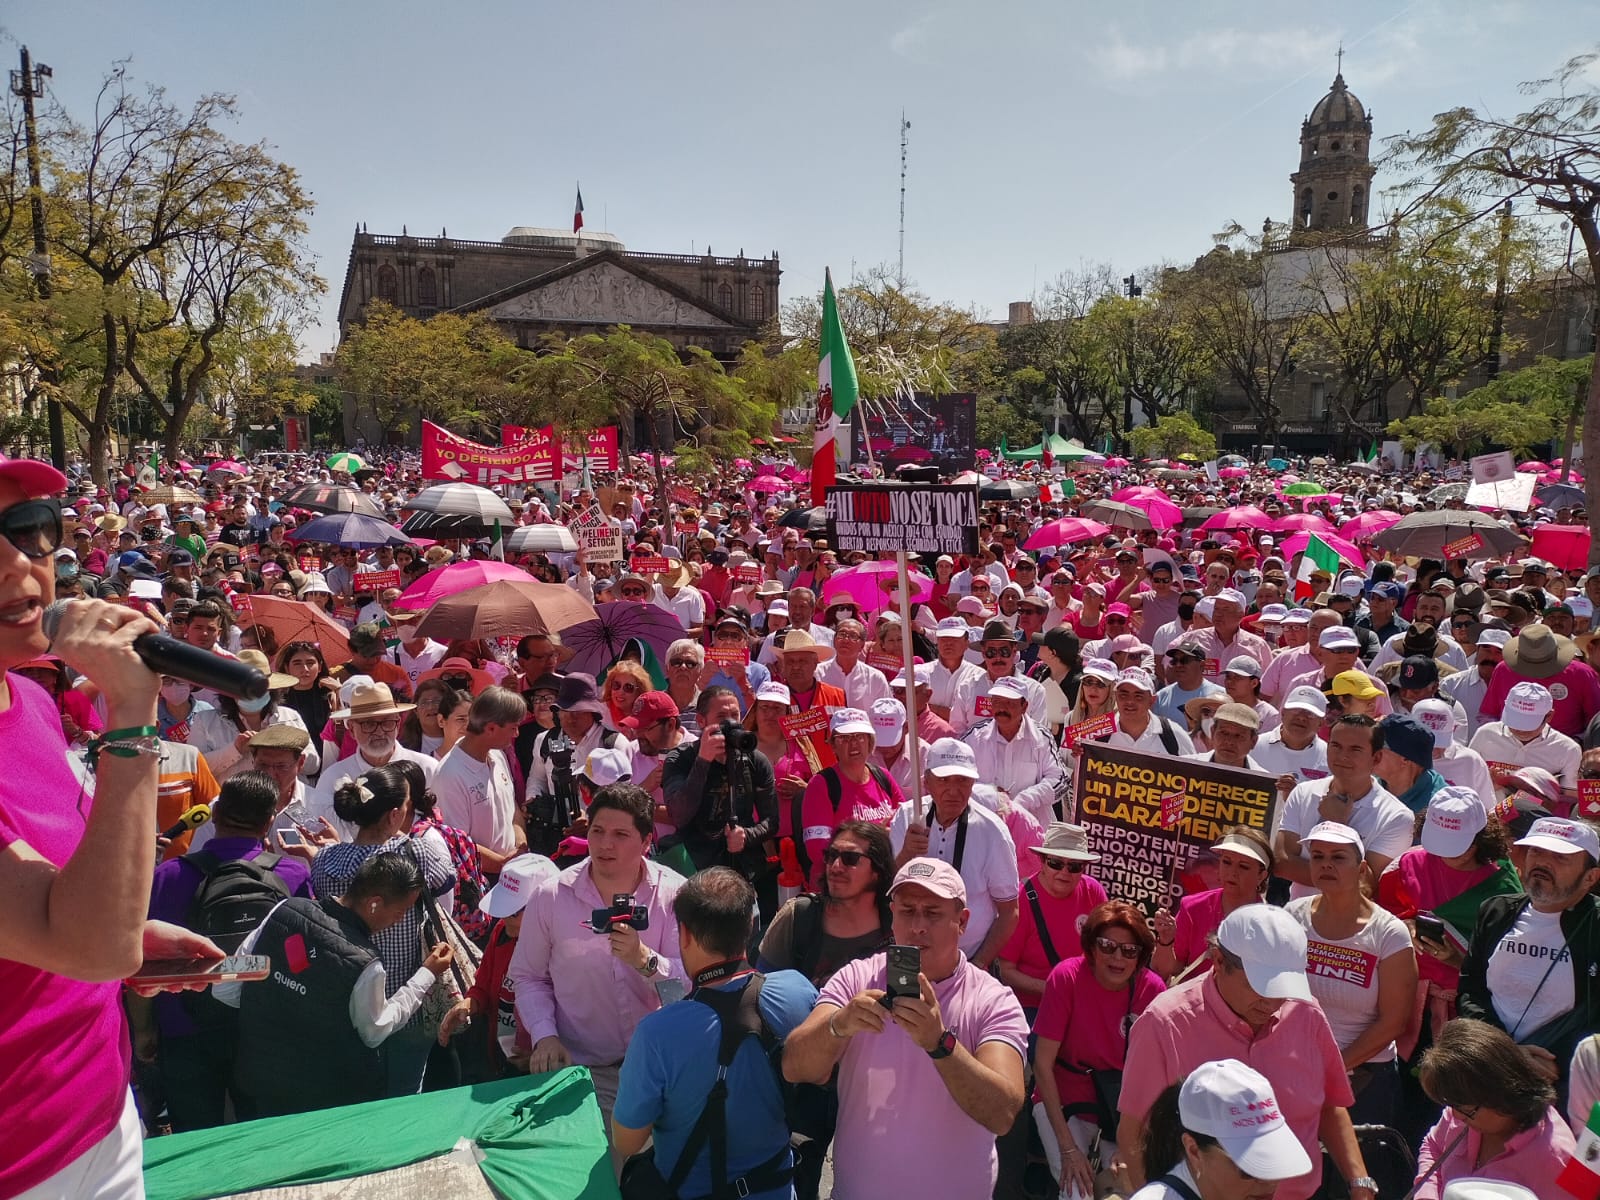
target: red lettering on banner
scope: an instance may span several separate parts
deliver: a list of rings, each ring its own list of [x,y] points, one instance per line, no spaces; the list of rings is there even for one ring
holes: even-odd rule
[[[711,647],[706,650],[706,657],[708,661],[723,666],[730,666],[747,665],[749,661],[749,653],[748,648],[740,647]]]
[[[1063,744],[1069,750],[1075,750],[1080,743],[1116,731],[1116,713],[1108,712],[1067,727],[1063,734]]]
[[[551,481],[557,477],[556,444],[553,425],[531,431],[524,439],[509,446],[493,447],[471,441],[430,422],[423,421],[422,440],[423,478],[461,481],[484,485],[505,481]]]
[[[742,564],[732,568],[732,576],[736,581],[748,583],[759,583],[762,577],[762,567],[757,564]]]
[[[353,576],[353,588],[356,593],[376,592],[388,587],[400,587],[400,576],[398,570],[388,570],[384,571],[358,572]]]
[[[1600,818],[1600,779],[1586,779],[1579,779],[1578,816],[1591,820]]]
[[[630,560],[629,567],[632,572],[642,575],[667,573],[674,569],[672,561],[664,557],[656,556],[637,557]]]
[[[1363,989],[1371,987],[1376,974],[1378,960],[1375,955],[1352,947],[1337,946],[1310,939],[1307,950],[1307,974],[1352,984]]]
[[[783,716],[779,724],[788,738],[808,737],[815,734],[824,733],[829,729],[829,716],[826,709],[818,708]]]
[[[992,716],[992,708],[989,695],[977,696],[974,703],[974,710],[975,716],[985,718]]]

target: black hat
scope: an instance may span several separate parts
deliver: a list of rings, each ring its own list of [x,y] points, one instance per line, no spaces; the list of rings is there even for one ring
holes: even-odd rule
[[[1407,689],[1415,689],[1427,687],[1439,681],[1439,671],[1437,662],[1432,658],[1414,654],[1404,659],[1398,674],[1399,687]]]
[[[1204,648],[1194,642],[1182,642],[1172,645],[1167,652],[1167,657],[1174,660],[1185,659],[1192,661],[1203,661],[1208,657]]]

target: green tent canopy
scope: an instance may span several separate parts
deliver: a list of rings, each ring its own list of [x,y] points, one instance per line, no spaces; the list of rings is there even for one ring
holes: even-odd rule
[[[200,1200],[247,1191],[344,1179],[385,1171],[447,1154],[462,1137],[475,1142],[484,1176],[499,1195],[526,1200],[619,1200],[600,1114],[587,1069],[569,1068],[553,1073],[233,1125],[147,1140],[144,1147],[145,1190],[149,1200]]]
[[[1003,458],[1014,461],[1040,460],[1047,450],[1056,460],[1074,460],[1090,456],[1095,453],[1079,443],[1052,434],[1045,437],[1038,445],[1018,450],[1009,450],[1002,441],[1000,452]]]

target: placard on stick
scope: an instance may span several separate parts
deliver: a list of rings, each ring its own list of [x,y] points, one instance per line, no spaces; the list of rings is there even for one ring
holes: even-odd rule
[[[829,544],[838,551],[904,551],[919,554],[976,554],[978,550],[978,500],[975,486],[877,484],[829,488],[826,498]]]

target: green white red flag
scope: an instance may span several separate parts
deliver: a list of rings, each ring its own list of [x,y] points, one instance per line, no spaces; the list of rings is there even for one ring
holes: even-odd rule
[[[1297,602],[1314,596],[1310,581],[1311,575],[1318,570],[1327,571],[1331,577],[1337,575],[1341,558],[1337,550],[1314,534],[1310,535],[1295,577],[1294,598]]]
[[[846,426],[858,399],[859,389],[855,367],[839,316],[830,270],[826,272],[819,351],[817,408],[811,476],[813,505],[825,504],[827,488],[834,484],[837,472],[837,437]]]
[[[1600,1103],[1591,1108],[1586,1128],[1581,1131],[1572,1157],[1556,1180],[1558,1186],[1579,1200],[1597,1200],[1600,1196]]]

